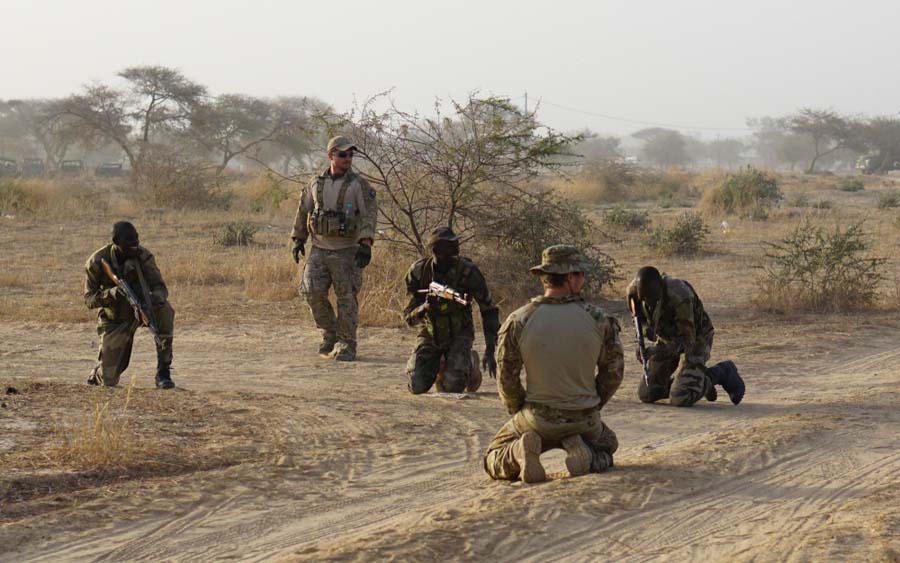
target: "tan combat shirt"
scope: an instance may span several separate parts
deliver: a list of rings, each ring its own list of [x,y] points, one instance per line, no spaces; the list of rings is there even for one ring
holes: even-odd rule
[[[562,298],[539,297],[514,312],[507,318],[500,331],[498,355],[499,370],[498,385],[501,397],[510,413],[515,413],[527,402],[568,410],[600,408],[608,402],[622,382],[624,369],[623,350],[619,336],[619,326],[616,320],[606,315],[602,309],[586,302],[578,295]],[[522,367],[526,370],[525,388],[521,385],[520,374]]]
[[[292,240],[311,240],[312,246],[328,250],[339,250],[356,247],[360,240],[368,238],[374,240],[377,215],[377,205],[375,192],[366,180],[351,170],[339,179],[333,179],[329,170],[323,174],[325,181],[323,191],[323,209],[357,214],[358,229],[356,233],[348,237],[322,236],[312,233],[309,225],[311,213],[316,209],[317,185],[318,177],[314,177],[302,192],[291,235]],[[349,186],[345,195],[344,210],[337,209],[337,200],[343,182],[349,182]]]

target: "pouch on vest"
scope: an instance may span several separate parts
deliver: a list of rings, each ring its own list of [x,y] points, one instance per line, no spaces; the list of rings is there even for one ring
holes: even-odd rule
[[[308,227],[313,234],[320,236],[347,238],[356,238],[358,229],[358,220],[359,210],[355,209],[352,202],[345,202],[347,193],[351,182],[343,181],[337,199],[337,210],[331,210],[323,208],[325,178],[320,176],[317,180],[317,186],[315,204],[315,209],[310,215]]]

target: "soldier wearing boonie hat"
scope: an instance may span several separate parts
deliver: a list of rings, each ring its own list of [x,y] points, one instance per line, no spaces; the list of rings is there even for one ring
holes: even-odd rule
[[[544,249],[541,263],[529,270],[541,278],[544,294],[512,313],[501,327],[498,354],[498,385],[501,397],[513,418],[502,427],[492,441],[484,458],[485,471],[494,479],[533,482],[543,481],[547,476],[539,458],[542,452],[556,448],[566,450],[566,466],[571,476],[603,471],[613,465],[612,456],[618,446],[616,435],[600,419],[600,410],[611,398],[622,382],[624,363],[618,323],[597,306],[586,302],[580,293],[592,264],[575,246],[557,245]],[[526,387],[521,386],[520,374],[524,366],[526,373]]]

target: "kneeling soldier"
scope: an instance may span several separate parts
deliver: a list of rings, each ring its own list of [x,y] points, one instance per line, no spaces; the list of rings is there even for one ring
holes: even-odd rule
[[[603,471],[613,465],[613,455],[618,446],[617,435],[601,421],[600,410],[616,392],[623,378],[624,361],[618,323],[598,307],[587,302],[580,296],[589,264],[584,256],[573,246],[557,245],[544,249],[542,263],[530,270],[540,276],[546,292],[510,315],[501,329],[498,356],[500,372],[498,383],[501,397],[513,418],[502,427],[492,441],[484,458],[485,471],[494,479],[509,480],[520,478],[527,483],[543,481],[547,476],[539,458],[542,452],[561,447],[567,452],[566,465],[571,476]],[[523,365],[526,371],[526,388],[521,385],[520,375]]]
[[[638,391],[640,400],[645,403],[652,403],[669,397],[671,405],[689,407],[703,397],[714,402],[718,396],[714,385],[721,385],[736,406],[743,399],[745,384],[732,361],[723,361],[710,368],[704,367],[710,356],[713,341],[714,329],[699,297],[687,281],[661,275],[652,265],[640,269],[627,290],[627,298],[632,314],[636,319],[644,338],[655,342],[645,348],[646,357],[642,357],[640,346],[636,351],[636,357],[645,367]]]
[[[499,310],[493,301],[482,273],[472,261],[460,256],[459,239],[450,228],[442,227],[434,230],[427,242],[433,257],[420,259],[412,265],[406,276],[406,286],[411,299],[404,311],[405,321],[411,326],[424,325],[418,336],[416,347],[407,364],[408,388],[414,394],[426,393],[436,382],[440,370],[444,372],[437,390],[456,393],[476,389],[480,383],[476,356],[472,350],[474,335],[472,300],[476,300],[480,308],[486,349],[481,364],[492,377],[496,377],[495,349],[499,327]],[[444,287],[442,292],[432,288],[434,283]]]
[[[93,253],[86,263],[84,298],[89,309],[99,308],[98,319],[98,333],[100,337],[99,360],[87,382],[93,385],[115,386],[130,363],[135,331],[144,324],[154,332],[157,356],[156,387],[163,389],[174,388],[171,373],[174,311],[168,301],[168,291],[152,254],[139,244],[138,232],[130,222],[121,221],[113,225],[112,242]],[[135,304],[129,303],[129,298],[136,300]]]

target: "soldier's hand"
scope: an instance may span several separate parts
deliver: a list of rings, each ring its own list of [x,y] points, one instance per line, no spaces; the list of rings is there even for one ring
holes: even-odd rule
[[[100,301],[102,305],[107,306],[112,305],[116,301],[120,294],[119,286],[115,286],[102,290],[100,296]]]
[[[497,379],[497,365],[495,351],[496,353],[497,336],[494,334],[485,334],[485,350],[481,362],[482,369],[488,372],[491,378]]]
[[[294,241],[294,245],[292,251],[292,255],[295,263],[299,264],[299,256],[301,255],[305,256],[305,239],[299,239]]]
[[[372,254],[372,249],[368,244],[360,243],[357,250],[355,258],[355,263],[357,267],[361,269],[366,267],[370,263]]]

